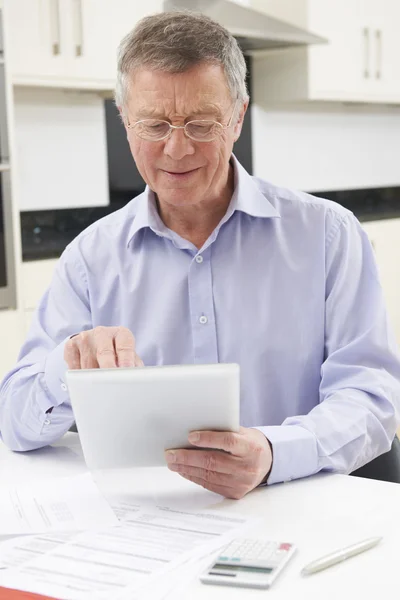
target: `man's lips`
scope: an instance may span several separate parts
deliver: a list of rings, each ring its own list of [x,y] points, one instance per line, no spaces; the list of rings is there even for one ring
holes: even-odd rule
[[[184,171],[180,171],[165,169],[161,169],[166,173],[167,173],[171,175],[187,175],[191,173],[193,173],[199,169],[199,167],[191,169],[188,169]]]

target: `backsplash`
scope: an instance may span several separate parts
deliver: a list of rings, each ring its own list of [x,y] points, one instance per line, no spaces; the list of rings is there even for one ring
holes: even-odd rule
[[[80,232],[99,219],[124,206],[135,194],[127,193],[113,196],[108,206],[87,208],[33,211],[25,211],[21,213],[22,252],[24,261],[46,259],[59,257],[65,248]],[[353,212],[360,221],[367,221],[400,217],[400,187],[388,187],[384,188],[353,190],[312,192],[315,195],[332,200],[344,206]]]
[[[396,218],[400,217],[400,187],[386,187],[384,188],[378,188],[354,190],[332,191],[310,192],[314,195],[334,201],[352,211],[360,221],[369,221]]]
[[[25,211],[20,213],[21,225],[22,255],[24,261],[56,258],[60,256],[67,245],[81,232],[94,222],[122,207],[132,198],[132,193],[129,197],[116,201],[109,205],[100,207],[61,209],[34,211]]]

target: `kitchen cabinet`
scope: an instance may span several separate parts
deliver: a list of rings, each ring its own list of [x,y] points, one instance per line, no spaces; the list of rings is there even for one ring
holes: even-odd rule
[[[55,267],[59,259],[45,259],[47,260],[30,261],[22,263],[21,275],[22,295],[22,306],[25,311],[34,310],[38,305],[43,295],[51,283]]]
[[[29,329],[33,314],[41,298],[45,292],[51,281],[57,259],[35,261],[22,263],[21,274],[21,307],[17,310],[0,310],[0,327],[2,334],[2,340],[7,342],[0,344],[0,381],[15,364],[20,350]]]
[[[253,7],[303,27],[327,39],[329,43],[300,48],[294,48],[266,53],[257,56],[254,61],[254,98],[257,103],[295,101],[337,101],[400,104],[400,38],[397,33],[400,20],[400,2],[396,0],[336,0],[332,2],[328,0],[252,0]],[[296,3],[296,11],[291,10]]]
[[[368,222],[362,224],[363,228],[367,233],[372,244],[375,252],[380,278],[391,323],[394,329],[397,341],[400,345],[400,271],[399,267],[400,263],[400,220],[399,218],[385,220]]]
[[[162,0],[148,0],[143,3],[124,0],[72,0],[75,12],[74,40],[73,45],[73,78],[82,82],[98,82],[100,87],[105,86],[114,89],[117,65],[116,57],[118,45],[123,37],[132,30],[138,20],[145,16],[162,10]]]
[[[19,310],[0,310],[0,326],[2,343],[0,345],[0,382],[7,372],[13,367],[15,363],[25,336],[24,319],[23,311]]]
[[[396,98],[400,104],[400,40],[399,36],[400,16],[400,4],[399,0],[386,0],[381,3],[377,2],[373,2],[372,22],[375,22],[375,59],[376,63],[375,72],[375,77],[380,81],[379,93],[388,99]]]
[[[12,79],[21,80],[28,84],[38,80],[43,82],[53,79],[61,79],[65,70],[66,56],[64,52],[64,33],[60,27],[60,13],[61,3],[56,0],[4,0],[4,20],[9,39],[8,58],[8,69]]]
[[[162,10],[162,0],[149,0],[145,3],[126,0],[5,0],[5,24],[10,31],[10,62],[9,67],[13,83],[20,85],[37,85],[100,90],[112,90],[115,84],[117,47],[124,35],[128,33],[143,16]]]

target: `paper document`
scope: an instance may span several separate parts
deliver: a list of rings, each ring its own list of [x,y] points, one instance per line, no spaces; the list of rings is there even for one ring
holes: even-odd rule
[[[90,474],[86,473],[78,476],[57,478],[35,482],[34,484],[2,488],[0,492],[0,535],[29,534],[55,531],[96,529],[110,525],[118,524],[118,520],[105,498],[101,494]]]
[[[151,600],[187,600],[190,596],[190,587],[196,583],[201,575],[212,562],[212,559],[217,557],[220,551],[209,553],[204,558],[193,558],[180,567],[174,569],[164,577],[162,581],[156,582],[159,584],[153,586],[151,590],[151,594],[147,595],[147,588],[140,590],[139,594],[135,596],[134,600],[148,600],[151,596]]]
[[[32,559],[27,559],[26,540],[21,540],[21,545],[14,545],[7,557],[7,550],[2,554],[2,547],[0,543],[0,562],[14,566],[0,571],[0,585],[16,588],[68,600],[84,600],[88,598],[102,600],[134,600],[142,589],[146,590],[147,598],[151,597],[151,586],[156,585],[165,574],[197,556],[202,557],[241,533],[255,520],[239,515],[208,511],[180,511],[166,507],[144,508],[125,504],[113,506],[121,521],[120,527],[107,527],[100,531],[75,534],[66,540],[48,536],[35,536],[39,541],[43,552]]]
[[[0,569],[18,567],[31,560],[37,557],[47,553],[64,543],[76,535],[76,531],[70,531],[66,532],[58,532],[25,536],[15,536],[8,540],[0,543]]]

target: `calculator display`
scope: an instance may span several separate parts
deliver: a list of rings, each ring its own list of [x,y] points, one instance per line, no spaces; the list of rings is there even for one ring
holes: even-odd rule
[[[218,569],[218,571],[229,571],[242,572],[259,573],[270,574],[274,569],[267,567],[255,567],[251,566],[233,565],[221,563],[217,563],[213,565],[212,570],[210,570],[210,574],[213,574],[213,569]]]

